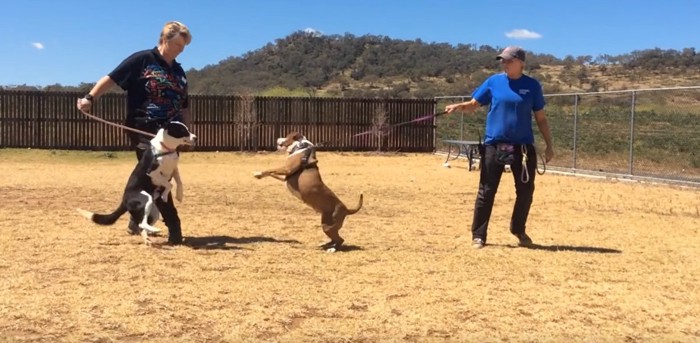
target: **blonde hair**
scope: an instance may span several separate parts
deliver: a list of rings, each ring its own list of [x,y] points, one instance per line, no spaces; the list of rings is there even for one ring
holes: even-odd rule
[[[185,45],[189,45],[192,39],[191,34],[187,26],[177,21],[170,21],[165,24],[161,32],[159,41],[159,45],[163,44],[164,42],[172,39],[178,36],[178,35],[184,37]]]

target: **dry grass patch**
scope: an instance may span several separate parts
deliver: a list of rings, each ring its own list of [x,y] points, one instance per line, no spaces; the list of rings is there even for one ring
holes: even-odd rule
[[[419,154],[397,155],[318,153],[323,179],[346,203],[354,204],[363,190],[366,204],[358,214],[348,217],[341,233],[350,249],[330,255],[315,247],[325,241],[318,215],[292,197],[278,180],[255,180],[251,173],[280,163],[280,154],[187,153],[180,164],[185,186],[185,201],[178,205],[187,245],[173,249],[144,247],[139,237],[126,234],[126,216],[113,227],[97,227],[75,213],[75,206],[97,211],[113,210],[135,161],[132,154],[92,153],[0,150],[0,251],[0,330],[2,341],[295,342],[351,342],[584,341],[664,341],[695,342],[700,340],[700,268],[697,262],[700,220],[698,190],[668,186],[593,180],[547,174],[539,177],[528,231],[538,245],[531,249],[519,248],[507,229],[514,198],[511,174],[504,175],[492,217],[488,247],[474,252],[469,246],[469,230],[478,174],[461,168],[442,169],[443,157]]]

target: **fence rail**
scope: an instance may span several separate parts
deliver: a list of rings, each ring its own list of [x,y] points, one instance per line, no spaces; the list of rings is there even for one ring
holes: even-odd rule
[[[555,145],[555,158],[549,165],[570,171],[596,174],[600,173],[683,183],[700,187],[700,91],[700,87],[676,87],[606,92],[554,94],[545,95],[547,105],[545,109]],[[475,115],[463,114],[440,118],[437,123],[436,150],[445,150],[442,139],[476,139],[479,132],[483,133],[485,118],[482,112]],[[435,98],[438,110],[450,103],[468,100],[469,96],[444,96]],[[543,148],[542,139],[534,122],[533,129],[538,147]]]
[[[190,99],[192,118],[191,129],[199,138],[197,149],[201,151],[274,150],[276,138],[286,135],[289,131],[300,131],[315,142],[328,142],[323,149],[349,151],[374,151],[434,152],[434,121],[425,121],[395,128],[387,136],[380,128],[435,112],[435,99],[390,99],[214,96],[192,95]],[[84,94],[74,92],[12,91],[0,90],[0,147],[11,148],[34,148],[80,150],[129,150],[127,136],[122,130],[86,118],[75,107],[76,99]],[[124,122],[126,113],[125,94],[106,94],[93,105],[93,113],[106,120],[120,124]],[[350,139],[355,134],[367,131],[375,133]]]

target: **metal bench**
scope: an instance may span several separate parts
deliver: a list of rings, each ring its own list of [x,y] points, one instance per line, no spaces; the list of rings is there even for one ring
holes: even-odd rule
[[[447,146],[448,153],[445,162],[446,166],[450,160],[454,150],[456,150],[456,155],[451,159],[456,160],[461,155],[467,156],[468,161],[469,171],[472,171],[475,160],[481,161],[480,153],[478,147],[481,142],[477,141],[448,140],[442,140]]]

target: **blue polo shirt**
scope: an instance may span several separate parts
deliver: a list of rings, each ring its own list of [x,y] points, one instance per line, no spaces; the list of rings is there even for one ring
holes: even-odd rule
[[[534,144],[534,137],[532,127],[533,112],[542,110],[545,105],[541,84],[535,79],[523,74],[518,80],[509,79],[504,72],[490,77],[472,93],[472,97],[482,105],[490,105],[486,120],[486,129],[484,140],[485,144],[507,143],[514,144]]]

